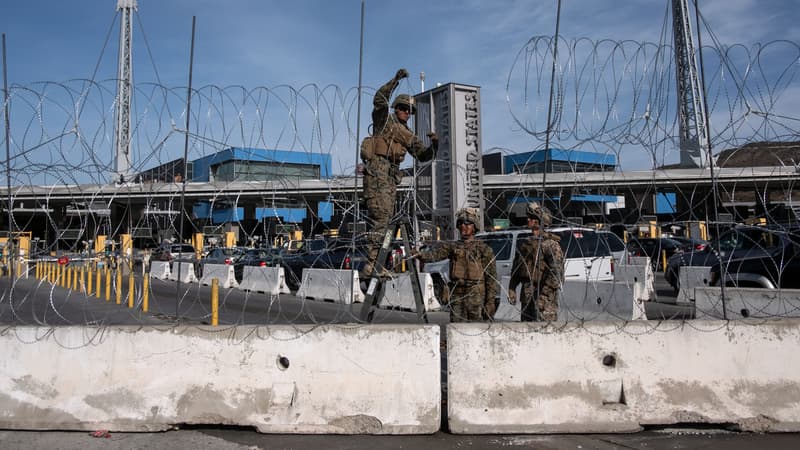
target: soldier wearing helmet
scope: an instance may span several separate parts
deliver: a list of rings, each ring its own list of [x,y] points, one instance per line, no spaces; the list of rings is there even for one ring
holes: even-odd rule
[[[456,213],[456,224],[460,232],[461,240],[456,242],[447,242],[433,249],[416,255],[423,261],[435,261],[448,258],[450,262],[450,284],[447,289],[449,300],[451,322],[462,322],[492,320],[496,309],[497,279],[494,251],[484,242],[475,238],[475,232],[480,231],[480,212],[475,208],[463,208]]]
[[[557,321],[558,305],[558,293],[563,282],[564,272],[564,261],[562,249],[559,244],[560,238],[541,229],[551,224],[551,216],[548,210],[536,202],[532,202],[527,205],[526,212],[528,219],[528,226],[533,234],[531,238],[520,244],[514,259],[508,290],[509,303],[516,304],[516,287],[522,283],[521,321]]]
[[[408,126],[408,120],[416,111],[413,98],[406,94],[399,94],[391,104],[394,113],[389,112],[389,99],[401,80],[408,77],[408,72],[404,69],[399,69],[393,78],[381,87],[376,93],[373,101],[372,122],[372,137],[365,139],[361,153],[364,164],[364,175],[363,184],[365,201],[369,217],[372,244],[368,252],[369,262],[362,272],[362,276],[369,276],[378,253],[382,236],[395,212],[396,190],[402,179],[402,174],[399,167],[407,152],[420,161],[428,161],[434,158],[438,144],[438,139],[434,132],[429,134],[431,144],[427,147]]]

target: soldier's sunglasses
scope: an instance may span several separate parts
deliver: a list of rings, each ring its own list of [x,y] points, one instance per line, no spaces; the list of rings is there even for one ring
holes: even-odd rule
[[[399,105],[395,108],[401,111],[410,113],[411,112],[411,108],[409,106],[405,105]]]

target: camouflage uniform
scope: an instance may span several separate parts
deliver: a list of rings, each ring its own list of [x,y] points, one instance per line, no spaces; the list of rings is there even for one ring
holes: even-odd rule
[[[559,244],[560,238],[553,234],[541,231],[539,236],[533,236],[519,245],[512,267],[511,277],[508,288],[510,292],[515,289],[522,282],[521,306],[522,308],[521,321],[557,321],[558,305],[558,293],[564,279],[564,261],[562,249]],[[531,203],[528,209],[528,216],[539,218],[541,227],[549,225],[549,214],[535,203]]]
[[[371,268],[378,253],[384,233],[395,211],[396,189],[402,180],[402,174],[399,167],[407,152],[417,159],[424,161],[432,159],[435,155],[436,145],[427,146],[410,130],[408,126],[397,119],[394,113],[389,113],[389,99],[403,77],[400,70],[397,75],[381,87],[374,95],[372,117],[373,135],[382,138],[383,146],[386,154],[376,154],[365,161],[363,185],[365,200],[369,218],[371,244],[368,254]],[[406,104],[414,110],[413,101],[408,95],[400,95],[391,106]]]
[[[445,243],[433,250],[420,253],[419,256],[422,261],[438,261],[446,258],[450,260],[450,322],[456,322],[480,321],[493,318],[496,309],[495,298],[497,294],[497,276],[495,262],[495,256],[491,248],[484,242],[473,237],[471,239]],[[474,220],[477,230],[480,225]]]

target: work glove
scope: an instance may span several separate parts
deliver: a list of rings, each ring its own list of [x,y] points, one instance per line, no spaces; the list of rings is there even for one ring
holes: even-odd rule
[[[508,292],[508,300],[509,304],[516,304],[517,297],[515,289],[509,289]]]
[[[400,80],[408,77],[409,75],[408,71],[406,69],[402,68],[397,71],[395,76],[395,80]]]
[[[435,148],[439,147],[438,146],[438,136],[435,132],[431,132],[427,134],[427,135],[431,142],[431,145]]]

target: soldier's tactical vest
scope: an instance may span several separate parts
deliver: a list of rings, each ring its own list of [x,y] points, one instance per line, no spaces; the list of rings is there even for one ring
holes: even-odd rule
[[[360,155],[363,161],[368,162],[376,156],[381,156],[385,157],[396,164],[402,163],[405,157],[406,149],[399,143],[393,140],[387,140],[386,137],[378,135],[379,136],[367,136],[362,142],[360,151]]]
[[[482,279],[484,272],[482,265],[480,253],[475,245],[467,245],[461,246],[454,250],[450,266],[450,279],[453,281],[479,281]]]

